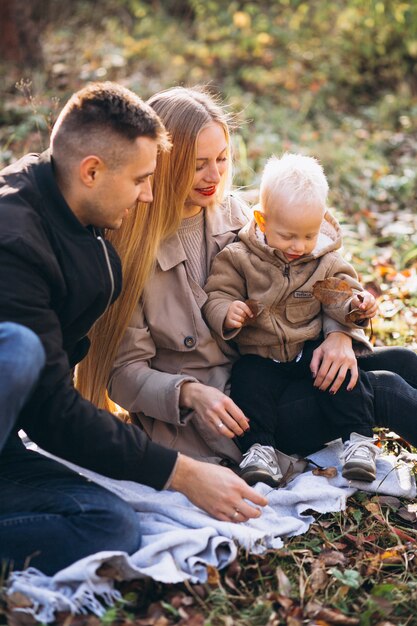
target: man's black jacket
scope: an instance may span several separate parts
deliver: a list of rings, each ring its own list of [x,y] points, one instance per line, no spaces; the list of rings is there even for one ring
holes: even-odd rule
[[[34,442],[49,452],[83,466],[112,477],[140,482],[158,488],[164,486],[175,464],[177,453],[150,442],[138,427],[125,424],[107,412],[98,409],[80,396],[71,383],[70,369],[84,357],[88,349],[87,332],[121,290],[120,260],[111,245],[79,222],[66,203],[56,184],[49,152],[39,155],[29,155],[0,172],[0,321],[12,321],[31,328],[40,338],[46,351],[47,361],[37,387],[19,416],[18,428],[22,428]]]

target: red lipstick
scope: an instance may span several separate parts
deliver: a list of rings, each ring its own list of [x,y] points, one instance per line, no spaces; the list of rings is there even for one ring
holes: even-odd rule
[[[211,187],[201,188],[196,188],[195,191],[205,196],[212,196],[216,191],[216,186],[209,186]]]

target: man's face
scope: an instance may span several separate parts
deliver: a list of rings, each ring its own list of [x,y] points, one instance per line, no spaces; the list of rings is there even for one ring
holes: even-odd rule
[[[108,168],[105,163],[101,162],[96,175],[96,179],[78,217],[83,224],[95,226],[101,228],[118,229],[131,209],[135,208],[138,202],[151,202],[153,198],[150,181],[150,177],[155,170],[158,145],[156,141],[147,137],[139,137],[127,151],[125,160],[115,168]]]

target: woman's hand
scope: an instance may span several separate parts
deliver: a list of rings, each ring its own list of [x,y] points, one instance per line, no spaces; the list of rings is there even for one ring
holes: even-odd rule
[[[180,407],[190,408],[196,411],[215,432],[230,438],[242,435],[245,431],[249,430],[249,421],[235,403],[226,395],[214,387],[208,386],[201,383],[187,382],[181,385],[180,394]]]
[[[212,463],[201,462],[181,454],[178,459],[171,482],[170,487],[179,491],[185,495],[197,506],[219,520],[231,522],[244,522],[251,518],[256,518],[261,515],[261,511],[258,507],[266,506],[268,502],[265,497],[258,493],[248,485],[231,470]]]
[[[347,389],[352,390],[356,384],[358,379],[358,369],[356,357],[353,350],[351,338],[346,334],[339,332],[332,332],[327,337],[313,353],[313,357],[310,364],[310,369],[314,379],[314,386],[323,391],[327,390],[331,393],[336,393],[345,379],[348,372],[350,371],[350,381]]]

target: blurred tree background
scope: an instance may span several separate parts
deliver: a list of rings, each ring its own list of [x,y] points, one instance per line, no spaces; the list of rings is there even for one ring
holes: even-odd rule
[[[0,0],[0,127],[1,165],[7,164],[28,151],[38,151],[47,146],[49,129],[58,110],[72,92],[91,80],[117,80],[146,98],[156,91],[177,84],[189,85],[202,84],[219,93],[234,115],[237,125],[234,135],[235,183],[255,199],[262,165],[270,154],[296,150],[319,157],[324,166],[331,186],[331,202],[345,228],[347,252],[367,284],[381,298],[381,320],[376,324],[377,335],[385,342],[416,344],[415,327],[417,304],[417,244],[415,207],[417,194],[417,0],[275,0],[241,1],[199,0],[81,0]]]

